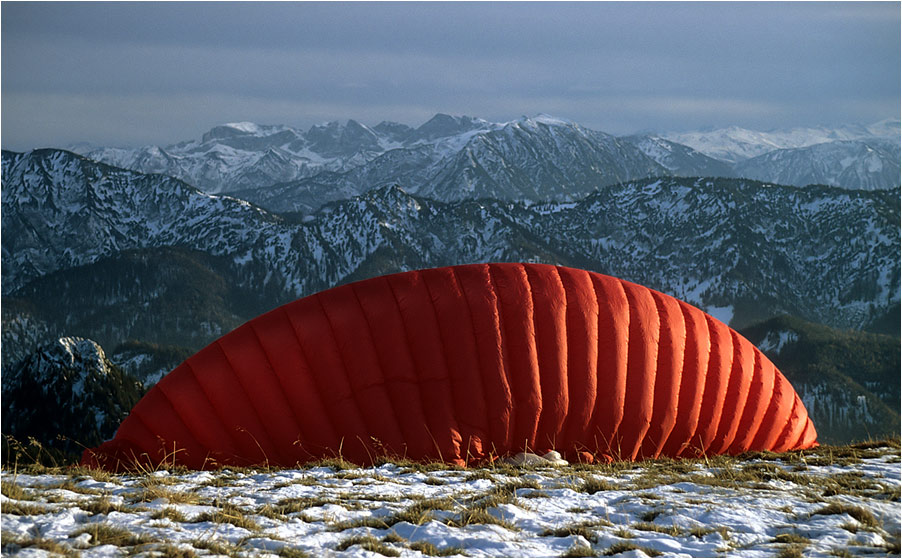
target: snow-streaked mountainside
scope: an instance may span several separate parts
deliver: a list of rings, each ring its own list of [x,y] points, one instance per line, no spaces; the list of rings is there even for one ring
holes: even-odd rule
[[[260,235],[246,226],[258,222],[272,228],[278,228],[278,218],[244,201],[205,194],[175,179],[159,175],[148,175],[99,164],[66,151],[54,150],[37,150],[26,155],[3,152],[2,230],[6,235],[2,245],[2,266],[3,290],[7,293],[25,281],[61,269],[80,265],[105,255],[140,246],[179,246],[189,239],[199,241],[201,250],[216,252],[253,243]]]
[[[517,200],[574,200],[597,188],[631,179],[667,175],[686,176],[784,176],[793,180],[785,181],[802,187],[810,174],[795,176],[785,171],[779,160],[763,160],[755,175],[745,175],[735,166],[742,161],[777,150],[803,148],[818,144],[841,142],[890,142],[896,153],[877,152],[880,166],[889,170],[898,165],[899,120],[887,120],[872,125],[759,132],[735,127],[711,131],[618,138],[543,114],[500,123],[470,117],[439,114],[417,128],[385,121],[371,128],[352,120],[314,126],[305,132],[288,126],[232,123],[215,127],[200,138],[163,147],[151,146],[136,149],[76,147],[72,149],[95,160],[141,172],[167,174],[209,193],[232,193],[275,211],[313,211],[327,202],[351,197],[382,186],[397,184],[409,192],[447,201],[483,196]],[[864,155],[867,161],[848,161],[861,155],[853,149],[840,156],[846,167],[866,169],[861,173],[835,175],[838,182],[818,181],[846,188],[893,188],[899,185],[898,176],[874,171],[874,154]],[[834,162],[818,158],[819,152],[806,152],[814,168],[829,168]],[[824,152],[822,157],[834,157],[834,152]]]
[[[899,145],[889,141],[870,141],[844,140],[797,148],[775,150],[738,163],[734,166],[738,176],[783,184],[822,184],[834,186],[854,185],[863,189],[882,189],[887,185],[900,186],[900,154]]]
[[[209,272],[211,283],[196,295],[228,301],[228,315],[241,316],[240,299],[228,290],[243,289],[256,293],[264,306],[277,304],[347,281],[393,271],[471,262],[540,260],[599,271],[650,286],[697,305],[736,325],[786,312],[835,326],[861,328],[882,316],[900,299],[899,191],[850,191],[826,187],[794,188],[737,179],[644,179],[613,185],[573,202],[529,205],[491,199],[440,202],[387,186],[350,200],[332,203],[297,223],[234,198],[205,194],[175,179],[112,168],[64,151],[44,150],[24,154],[4,153],[2,292],[31,301],[20,313],[4,314],[3,341],[22,330],[7,326],[37,320],[34,309],[46,304],[63,322],[80,320],[71,305],[89,294],[66,292],[72,285],[88,283],[95,287],[125,269],[122,257],[132,251],[175,247],[204,256],[148,256],[149,265],[127,265],[129,278],[83,308],[93,317],[105,306],[119,306],[136,297],[149,306],[158,286],[191,267],[187,278]],[[203,336],[220,334],[220,315],[211,315]],[[129,327],[147,318],[129,314],[119,341],[127,340]],[[197,332],[199,323],[180,326]],[[70,305],[69,309],[54,309],[55,304]]]
[[[782,149],[801,148],[835,141],[854,140],[888,140],[900,144],[900,119],[887,119],[870,125],[849,125],[832,128],[825,127],[795,128],[765,132],[751,130],[735,126],[719,129],[685,132],[676,132],[660,134],[662,138],[688,146],[693,149],[716,159],[733,163],[759,156],[771,151]]]
[[[100,346],[93,341],[75,337],[64,337],[38,348],[3,374],[2,397],[4,402],[3,433],[24,440],[32,436],[41,442],[73,451],[78,449],[69,441],[57,441],[57,435],[62,435],[82,444],[96,444],[111,436],[143,392],[143,386],[133,378],[124,374],[111,363]]]
[[[631,143],[566,122],[545,117],[525,118],[493,128],[450,137],[437,144],[417,143],[411,146],[388,151],[365,164],[344,173],[324,173],[289,183],[238,191],[232,194],[278,212],[300,211],[306,213],[316,209],[324,203],[362,194],[374,188],[398,185],[408,192],[444,201],[489,197],[504,200],[534,201],[545,200],[576,200],[601,187],[637,178],[670,174],[668,170],[654,161]]]
[[[166,147],[150,146],[135,149],[92,147],[86,145],[72,146],[75,151],[92,159],[120,167],[147,173],[159,173],[178,178],[206,192],[217,193],[265,186],[307,178],[323,172],[340,173],[354,169],[391,150],[404,148],[425,147],[434,161],[459,150],[468,138],[480,132],[486,132],[502,126],[479,119],[439,114],[416,129],[401,124],[385,122],[371,128],[352,120],[315,125],[306,131],[283,125],[262,125],[246,122],[230,123],[214,127],[199,140],[184,141]]]
[[[623,139],[636,145],[640,150],[674,175],[681,176],[730,177],[737,176],[729,163],[708,156],[685,145],[674,142],[655,136],[630,136]]]

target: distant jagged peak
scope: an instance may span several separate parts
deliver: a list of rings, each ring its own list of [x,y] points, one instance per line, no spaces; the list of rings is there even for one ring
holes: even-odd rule
[[[353,119],[348,119],[345,124],[343,129],[343,133],[346,137],[351,136],[377,136],[377,134],[369,127]]]
[[[336,120],[328,121],[312,125],[308,130],[307,134],[326,131],[331,131],[340,133],[346,130],[364,130],[372,132],[371,128],[354,119],[348,119],[343,122]]]
[[[503,124],[503,128],[508,130],[517,129],[532,132],[550,131],[559,132],[563,132],[567,134],[576,134],[585,138],[593,138],[597,140],[603,140],[607,141],[616,139],[614,136],[602,131],[586,127],[574,121],[565,118],[553,116],[546,113],[541,113],[531,116],[524,115],[519,118]]]
[[[541,124],[551,126],[578,126],[576,123],[570,120],[550,115],[546,113],[538,113],[538,114],[531,116],[524,115],[515,121],[512,122],[527,124]]]
[[[391,121],[382,121],[371,129],[377,133],[388,137],[390,140],[399,142],[403,140],[415,130],[409,125]]]
[[[361,197],[369,199],[391,199],[401,197],[407,198],[411,196],[402,186],[397,183],[392,183],[392,184],[371,189],[362,194]]]
[[[286,131],[294,131],[291,127],[284,125],[263,125],[247,121],[231,122],[215,126],[203,135],[202,139],[202,143],[242,136],[247,136],[264,137]]]
[[[409,142],[424,141],[429,141],[479,130],[487,130],[497,126],[483,119],[466,116],[454,116],[443,113],[438,113],[429,120],[414,130],[408,139]]]
[[[383,151],[383,148],[379,141],[379,135],[371,129],[355,120],[349,119],[343,124],[337,121],[312,126],[306,133],[305,138],[311,151],[326,157],[350,157],[356,154],[367,152],[376,153]]]
[[[446,113],[437,113],[420,127],[455,124],[460,125],[481,124],[489,124],[487,120],[481,118],[464,115],[450,115]]]

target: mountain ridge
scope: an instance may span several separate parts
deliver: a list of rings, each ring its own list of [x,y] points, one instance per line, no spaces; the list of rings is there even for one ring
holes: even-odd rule
[[[151,306],[167,277],[150,280],[172,264],[210,271],[210,284],[237,291],[223,298],[254,302],[260,310],[354,279],[409,269],[476,262],[537,260],[593,270],[643,284],[694,304],[737,326],[786,312],[843,328],[864,328],[899,306],[899,192],[887,191],[853,191],[831,187],[796,188],[740,179],[679,178],[640,179],[606,187],[573,202],[526,203],[487,198],[444,202],[408,193],[391,185],[348,200],[331,202],[301,219],[293,220],[231,197],[205,194],[175,179],[112,168],[67,152],[47,151],[25,155],[3,152],[5,181],[2,212],[4,301],[23,299],[23,309],[45,306],[50,313],[76,309],[71,303],[87,296],[82,312],[90,314],[133,297]],[[101,271],[102,263],[134,251],[176,249],[197,252],[198,257],[156,256],[146,263],[118,264]],[[22,333],[25,323],[42,332],[40,312],[4,313],[4,336]],[[211,333],[234,327],[233,319],[217,319]],[[93,277],[122,279],[102,287]],[[97,339],[96,331],[68,332]],[[135,336],[124,330],[116,343]],[[51,335],[66,322],[46,327]],[[250,318],[244,310],[230,314]],[[175,279],[183,272],[165,272]],[[70,313],[68,321],[82,320]]]
[[[353,120],[313,125],[306,131],[284,125],[262,125],[245,122],[217,125],[197,140],[184,141],[168,146],[148,146],[133,149],[76,147],[79,154],[119,167],[171,175],[210,193],[242,192],[242,196],[277,211],[311,211],[329,201],[362,193],[371,188],[397,182],[409,190],[446,200],[481,194],[523,199],[565,198],[586,193],[587,186],[577,187],[575,193],[563,191],[563,186],[593,179],[595,188],[628,179],[660,175],[742,177],[766,180],[773,175],[782,179],[773,181],[803,186],[815,182],[850,188],[897,188],[900,136],[897,118],[866,126],[856,125],[761,132],[735,127],[704,132],[651,134],[617,137],[580,126],[573,122],[544,115],[494,123],[479,118],[438,114],[418,127],[384,121],[372,128]],[[800,150],[794,159],[808,157],[807,167],[827,167],[832,160],[805,148],[830,142],[834,152],[850,141],[889,143],[890,147],[879,155],[886,172],[869,172],[870,164],[860,164],[859,172],[814,177],[791,175],[779,161],[758,160],[765,168],[747,172],[746,160],[780,150]],[[502,141],[500,130],[539,125],[561,136],[576,130],[582,131],[583,141],[571,134],[568,148],[555,152],[556,145],[539,135],[527,140],[512,134]],[[282,198],[301,198],[301,202],[272,202],[279,196],[268,189],[280,190]],[[842,160],[861,156],[852,148],[838,158]],[[517,176],[523,168],[543,179]],[[638,151],[612,144],[627,142]]]

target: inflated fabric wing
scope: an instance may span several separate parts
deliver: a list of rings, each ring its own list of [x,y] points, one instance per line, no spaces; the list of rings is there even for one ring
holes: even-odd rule
[[[513,453],[558,450],[570,459],[629,459],[808,448],[816,444],[816,432],[798,395],[779,371],[757,348],[719,321],[680,300],[632,283],[582,270],[539,264],[480,264],[423,270],[378,277],[330,289],[285,305],[248,322],[198,352],[158,382],[133,409],[112,440],[84,454],[84,463],[116,469],[139,463],[173,462],[193,468],[255,464],[288,465],[337,455],[356,463],[371,463],[383,455],[466,465]]]

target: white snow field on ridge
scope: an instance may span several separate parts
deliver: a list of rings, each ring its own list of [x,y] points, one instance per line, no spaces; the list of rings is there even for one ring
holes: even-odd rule
[[[697,460],[661,460],[637,463],[456,469],[400,461],[364,469],[339,461],[324,462],[304,469],[275,470],[229,469],[214,472],[158,471],[137,475],[119,475],[90,470],[30,467],[2,471],[2,555],[12,557],[76,556],[87,557],[161,556],[168,557],[232,556],[236,557],[383,556],[555,557],[559,556],[690,557],[899,556],[900,510],[900,452],[897,440],[882,446],[871,444],[821,448],[779,455],[762,453],[737,458],[720,456]]]

